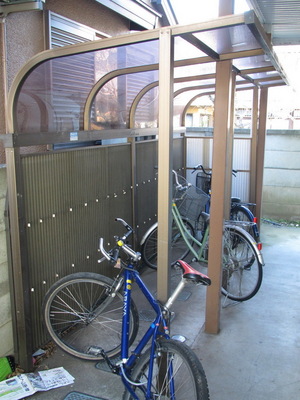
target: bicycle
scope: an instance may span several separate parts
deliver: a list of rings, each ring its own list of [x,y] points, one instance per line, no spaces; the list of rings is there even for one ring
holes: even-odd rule
[[[209,214],[203,212],[210,197],[200,189],[188,183],[173,170],[175,181],[175,189],[172,206],[172,218],[173,216],[171,235],[171,265],[174,265],[177,259],[184,259],[191,252],[195,260],[207,264],[209,247]],[[223,231],[222,283],[222,293],[225,297],[235,301],[244,301],[253,297],[258,291],[261,285],[263,273],[262,267],[264,263],[262,255],[252,237],[243,227],[246,222],[234,221],[225,221]],[[148,267],[157,269],[157,236],[158,224],[154,223],[143,236],[141,243],[142,258]],[[183,182],[179,184],[179,178]]]
[[[210,285],[210,279],[181,260],[175,264],[183,274],[176,289],[164,305],[155,299],[140,277],[137,267],[142,256],[125,243],[133,230],[123,219],[115,219],[123,224],[127,231],[122,237],[115,237],[116,246],[108,252],[103,248],[103,238],[100,239],[99,248],[104,257],[100,261],[106,259],[120,271],[114,280],[99,274],[82,273],[72,274],[60,280],[51,287],[45,297],[43,312],[47,330],[56,344],[68,353],[84,359],[95,360],[104,359],[113,373],[120,375],[125,388],[123,400],[136,399],[172,399],[183,400],[187,399],[208,400],[209,394],[206,377],[202,365],[192,350],[183,343],[170,338],[170,308],[181,291],[188,284]],[[129,348],[133,341],[138,330],[138,315],[131,297],[132,282],[135,282],[157,315],[130,355]],[[127,257],[125,262],[120,256],[120,251]],[[112,357],[119,355],[119,360],[115,363]],[[149,342],[151,347],[144,350]]]
[[[261,250],[262,246],[260,242],[259,231],[256,223],[256,219],[253,214],[249,207],[255,206],[255,204],[247,202],[242,202],[239,197],[231,197],[230,216],[230,220],[237,221],[245,222],[244,227],[253,237]],[[201,164],[194,167],[192,173],[194,173],[199,169],[202,171],[197,174],[196,186],[203,190],[204,192],[210,196],[211,192],[211,188],[212,174],[206,170]],[[208,201],[205,210],[208,214],[210,211],[210,201]],[[232,174],[235,178],[238,171],[233,169]],[[246,225],[248,221],[250,224]]]

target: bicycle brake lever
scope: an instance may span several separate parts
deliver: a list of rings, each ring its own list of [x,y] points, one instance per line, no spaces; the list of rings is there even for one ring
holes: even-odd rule
[[[133,230],[129,224],[127,224],[127,222],[120,218],[115,218],[115,221],[121,222],[125,228],[129,231],[132,231]]]

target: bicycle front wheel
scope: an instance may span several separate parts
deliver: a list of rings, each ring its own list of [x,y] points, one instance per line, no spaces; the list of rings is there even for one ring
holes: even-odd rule
[[[174,220],[173,219],[171,234],[171,264],[173,266],[178,259],[183,259],[189,254],[189,249],[181,233]],[[146,238],[141,250],[143,260],[147,265],[149,267],[155,269],[157,268],[157,232],[158,230],[157,225],[150,233],[148,237]],[[194,230],[191,224],[187,221],[183,221],[186,229],[194,237]],[[189,243],[192,245],[193,243],[192,239],[188,238]]]
[[[150,350],[146,351],[139,360],[132,371],[131,381],[145,383],[138,386],[133,386],[133,390],[140,399],[158,399],[165,400],[169,399],[184,400],[190,399],[197,400],[209,400],[209,394],[207,380],[202,365],[192,350],[184,344],[173,340],[162,340],[158,341],[154,357],[153,371],[150,371]],[[123,400],[129,400],[134,399],[127,390],[123,396]],[[147,398],[147,383],[151,390],[151,394]],[[151,382],[147,381],[151,378]]]
[[[66,352],[81,359],[90,360],[101,360],[100,348],[102,348],[106,353],[110,357],[118,355],[120,351],[122,325],[123,305],[123,298],[122,293],[117,293],[115,297],[110,296],[110,291],[113,284],[113,280],[107,277],[93,273],[76,273],[65,277],[54,284],[49,290],[46,295],[43,306],[43,311],[44,321],[48,332],[55,343]],[[139,319],[137,310],[135,305],[131,300],[130,317],[130,328],[129,339],[130,345],[134,340],[138,331]]]
[[[240,228],[237,228],[233,226],[226,226],[223,235],[223,254],[222,277],[222,293],[230,299],[237,301],[244,301],[253,297],[258,291],[261,285],[263,276],[262,263],[252,238],[248,233]]]

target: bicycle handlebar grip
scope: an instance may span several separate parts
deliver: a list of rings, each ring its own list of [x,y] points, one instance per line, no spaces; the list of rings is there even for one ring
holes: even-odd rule
[[[99,248],[101,252],[104,256],[106,259],[110,261],[111,257],[110,256],[105,250],[103,246],[103,238],[100,238],[99,241]]]
[[[112,253],[111,259],[115,262],[118,260],[119,256],[119,248],[115,248]]]

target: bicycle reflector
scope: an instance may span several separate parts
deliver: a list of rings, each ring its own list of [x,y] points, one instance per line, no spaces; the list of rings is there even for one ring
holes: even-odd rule
[[[260,252],[262,249],[262,244],[260,241],[258,244],[257,242],[257,247]]]

